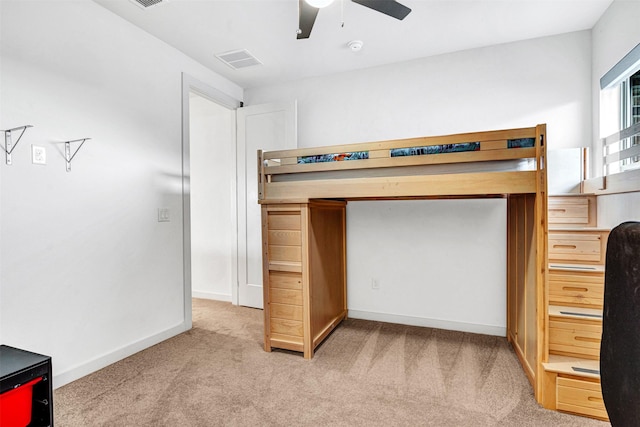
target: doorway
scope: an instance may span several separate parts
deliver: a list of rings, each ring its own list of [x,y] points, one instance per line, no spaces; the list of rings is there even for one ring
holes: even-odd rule
[[[290,101],[240,108],[240,102],[188,76],[183,74],[183,216],[184,314],[186,330],[192,327],[191,297],[216,299],[262,309],[261,240],[260,211],[257,201],[256,150],[260,148],[271,150],[295,148],[297,144],[296,133],[296,101]]]
[[[233,280],[235,244],[236,239],[235,186],[235,112],[194,91],[190,91],[189,96],[190,165],[191,209],[191,265],[192,297],[218,300],[231,302],[232,298],[231,292]]]
[[[185,330],[192,327],[192,297],[197,297],[232,301],[232,290],[237,282],[237,272],[236,157],[236,109],[241,105],[239,101],[183,73],[182,80],[182,143],[183,247],[184,318]]]

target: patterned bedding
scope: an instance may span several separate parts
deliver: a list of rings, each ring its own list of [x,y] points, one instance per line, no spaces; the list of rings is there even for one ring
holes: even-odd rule
[[[480,151],[480,142],[470,142],[468,143],[446,144],[440,145],[416,147],[394,149],[390,150],[390,157],[410,156],[421,155],[436,154],[471,151]]]
[[[369,151],[362,151],[360,152],[340,153],[310,156],[298,157],[297,164],[312,163],[321,163],[326,162],[345,161],[354,160],[369,159]]]
[[[472,151],[480,151],[480,142],[468,142],[466,143],[447,144],[428,146],[422,146],[406,148],[390,149],[390,157],[425,155],[448,153]],[[358,160],[365,159],[369,159],[369,151],[361,151],[357,152],[339,153],[298,157],[297,164]],[[507,148],[527,148],[535,146],[535,138],[520,138],[518,139],[509,139],[507,142]]]

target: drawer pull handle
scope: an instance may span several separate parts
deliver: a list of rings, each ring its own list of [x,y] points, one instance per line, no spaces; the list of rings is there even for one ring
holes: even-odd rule
[[[549,211],[550,212],[554,212],[565,213],[566,211],[566,209],[554,208],[548,209]]]
[[[600,339],[587,337],[586,337],[577,336],[573,338],[577,341],[587,342],[594,343],[600,343]]]
[[[603,399],[598,397],[588,396],[588,401],[601,403],[602,401],[603,403]]]
[[[560,265],[550,264],[550,267],[553,268],[573,269],[580,270],[584,270],[595,271],[596,269],[595,267],[585,266],[576,266]]]
[[[575,245],[568,245],[558,244],[554,244],[553,247],[556,248],[576,249],[577,249],[577,246]]]
[[[587,292],[588,290],[588,288],[579,287],[565,286],[561,289],[563,289],[563,291],[567,291],[582,292]]]
[[[560,314],[567,315],[579,316],[584,317],[589,317],[602,319],[603,316],[600,314],[582,313],[578,312],[560,311]]]
[[[588,373],[598,375],[600,375],[600,373],[599,369],[592,369],[580,367],[572,366],[572,370],[576,372]]]

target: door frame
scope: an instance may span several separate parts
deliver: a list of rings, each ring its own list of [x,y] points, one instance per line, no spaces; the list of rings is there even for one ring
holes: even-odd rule
[[[181,174],[182,180],[182,213],[183,221],[182,225],[183,239],[183,287],[184,303],[183,314],[185,331],[192,328],[192,291],[191,268],[191,199],[190,176],[190,138],[189,121],[190,117],[189,98],[189,93],[194,92],[222,106],[234,111],[241,106],[241,100],[236,99],[209,85],[185,73],[182,73],[182,170]],[[232,289],[237,288],[237,239],[235,237],[232,250]],[[234,227],[237,235],[237,199],[232,204]],[[236,294],[236,300],[232,303],[237,304],[237,292],[231,291]],[[237,185],[235,178],[232,185]],[[232,194],[237,194],[235,187]],[[236,163],[235,157],[232,162]],[[233,139],[237,139],[235,134]]]
[[[247,260],[247,255],[249,251],[247,243],[248,193],[247,171],[249,167],[255,167],[257,172],[257,159],[255,151],[249,153],[247,149],[246,118],[250,116],[269,115],[280,113],[284,113],[284,133],[281,148],[270,148],[263,145],[261,149],[281,149],[297,147],[297,100],[279,101],[248,106],[239,109],[236,116],[237,130],[236,136],[237,142],[236,170],[237,174],[237,208],[238,218],[237,222],[238,242],[237,276],[238,284],[234,291],[233,297],[236,304],[245,303],[254,298],[245,298],[250,292],[245,292],[245,297],[241,297],[241,288],[248,285],[249,267]],[[260,293],[259,303],[250,303],[245,306],[259,308],[263,304],[262,289]],[[260,263],[260,283],[262,288],[262,263]],[[254,185],[258,184],[256,179]]]

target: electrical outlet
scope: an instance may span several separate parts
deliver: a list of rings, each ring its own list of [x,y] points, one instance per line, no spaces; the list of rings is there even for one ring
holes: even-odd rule
[[[378,290],[380,289],[380,285],[378,280],[372,278],[371,281],[371,289],[374,290]]]
[[[35,164],[45,165],[46,163],[46,149],[43,147],[32,145],[32,163]]]
[[[170,212],[169,208],[158,208],[158,222],[170,222]]]

